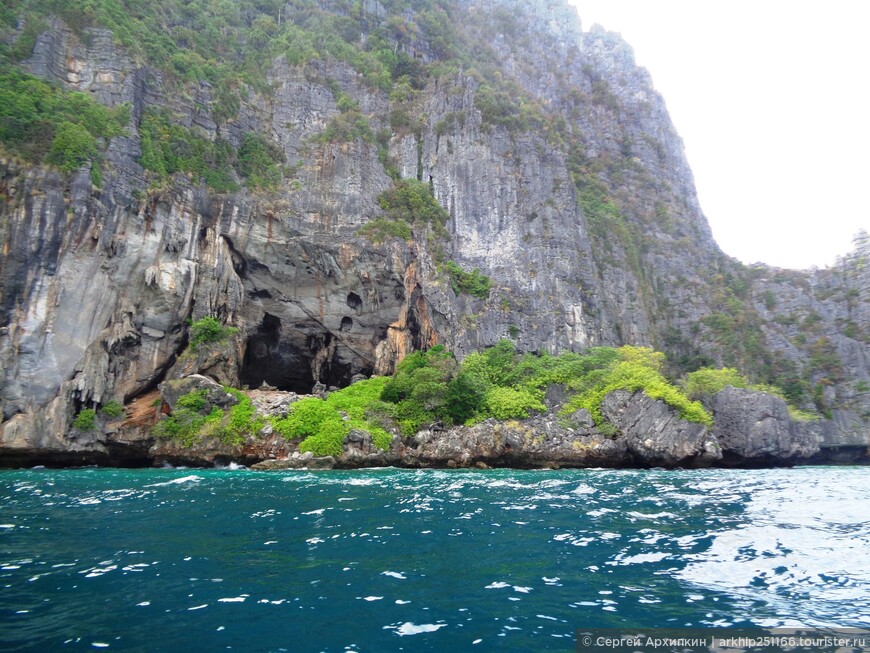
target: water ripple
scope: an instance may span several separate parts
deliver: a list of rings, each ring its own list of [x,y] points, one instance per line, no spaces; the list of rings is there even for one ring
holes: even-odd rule
[[[400,650],[412,641],[414,650],[571,650],[574,627],[728,624],[870,626],[870,526],[865,516],[870,497],[870,469],[841,468],[770,471],[456,470],[379,470],[261,474],[243,470],[41,470],[0,472],[0,648],[27,651],[92,648],[98,643],[125,650]]]

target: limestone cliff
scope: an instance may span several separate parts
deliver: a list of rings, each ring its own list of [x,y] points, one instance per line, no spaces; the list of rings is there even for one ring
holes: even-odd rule
[[[711,362],[737,367],[757,381],[776,383],[798,404],[820,411],[826,419],[820,430],[825,446],[867,447],[870,433],[870,242],[858,239],[856,251],[832,269],[807,272],[743,266],[719,250],[698,204],[689,165],[662,100],[622,39],[596,27],[583,32],[576,14],[561,2],[494,0],[412,3],[367,1],[360,3],[266,3],[241,17],[270,45],[291,24],[296,31],[280,53],[269,45],[257,82],[210,83],[185,74],[192,58],[174,57],[171,70],[136,48],[107,17],[19,12],[1,34],[23,69],[110,106],[130,105],[128,129],[107,143],[97,186],[91,164],[68,173],[0,151],[0,408],[0,441],[6,452],[104,451],[106,443],[71,438],[70,423],[80,409],[140,399],[166,379],[201,372],[226,384],[309,392],[313,384],[346,385],[355,374],[389,373],[405,353],[441,342],[461,356],[511,337],[520,350],[554,353],[597,345],[646,344],[668,352],[675,375]],[[280,153],[279,184],[257,185],[236,168],[227,187],[217,188],[189,171],[159,175],[148,161],[157,117],[200,140],[241,152],[253,133]],[[441,231],[415,224],[410,238],[373,235],[361,229],[386,213],[379,199],[400,179],[420,180],[450,215]],[[397,61],[389,85],[372,77],[372,61],[315,50],[300,58],[293,45],[323,16],[339,17],[354,45],[381,39]],[[240,330],[217,360],[184,359],[189,320],[212,315]],[[484,298],[458,291],[444,270],[447,259],[491,277],[492,288]],[[180,53],[195,37],[178,16],[168,31]]]

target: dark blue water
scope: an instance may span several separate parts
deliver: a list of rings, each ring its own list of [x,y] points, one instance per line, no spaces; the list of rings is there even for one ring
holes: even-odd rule
[[[130,651],[572,651],[575,628],[756,625],[773,626],[870,626],[870,468],[802,468],[791,470],[729,471],[402,471],[256,473],[243,470],[41,470],[0,472],[0,649],[20,651],[72,651],[97,648]]]

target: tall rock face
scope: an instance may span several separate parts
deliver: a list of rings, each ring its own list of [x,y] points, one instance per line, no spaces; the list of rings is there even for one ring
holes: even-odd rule
[[[70,450],[79,446],[66,435],[79,410],[142,397],[167,378],[208,370],[180,359],[188,343],[188,321],[211,315],[239,329],[210,375],[222,382],[308,392],[313,384],[344,385],[356,374],[389,373],[405,353],[443,342],[460,356],[511,337],[523,351],[553,352],[629,343],[654,346],[668,353],[675,375],[708,363],[736,366],[755,380],[779,384],[793,402],[821,411],[827,420],[819,430],[826,446],[867,446],[870,430],[870,241],[858,238],[855,251],[829,270],[803,272],[744,266],[720,252],[701,211],[683,146],[646,71],[636,66],[630,46],[597,27],[583,32],[575,12],[560,1],[458,0],[417,3],[275,3],[273,13],[240,3],[245,47],[260,54],[255,73],[202,81],[190,67],[210,65],[183,49],[197,40],[181,14],[165,11],[166,33],[178,50],[167,64],[106,17],[20,14],[0,32],[22,69],[71,91],[81,91],[107,106],[129,105],[128,129],[106,143],[98,186],[90,164],[68,174],[0,150],[0,408],[0,442],[5,449]],[[168,133],[189,135],[189,145],[218,144],[238,158],[229,184],[217,185],[191,169],[163,170],[153,162],[154,140]],[[382,232],[391,223],[383,197],[401,178],[426,184],[450,217],[439,227],[411,222],[408,232]],[[279,183],[257,184],[244,154],[252,142],[268,142]],[[446,260],[491,278],[489,294],[469,293],[448,276]],[[306,40],[322,24],[345,30],[332,39]]]

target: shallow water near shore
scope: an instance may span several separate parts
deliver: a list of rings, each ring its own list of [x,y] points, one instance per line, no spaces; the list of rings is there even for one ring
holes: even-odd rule
[[[469,471],[384,469],[353,471],[258,473],[242,470],[135,470],[101,469],[0,471],[0,650],[244,651],[572,651],[577,627],[870,626],[870,467],[807,467],[798,469],[662,471],[650,470]]]

